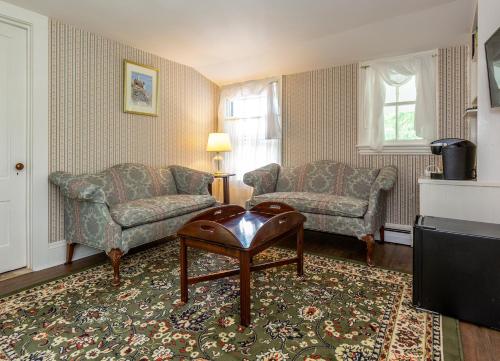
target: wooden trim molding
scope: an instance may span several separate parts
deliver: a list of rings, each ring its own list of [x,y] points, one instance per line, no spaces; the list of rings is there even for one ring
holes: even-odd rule
[[[27,97],[28,105],[26,130],[27,128],[27,157],[26,161],[27,183],[27,258],[27,267],[36,270],[44,268],[49,253],[48,230],[48,93],[48,18],[44,16],[22,8],[0,1],[0,21],[13,24],[26,30],[28,39],[28,92]]]
[[[396,154],[419,155],[428,155],[432,154],[430,148],[429,144],[414,144],[410,145],[398,144],[396,145],[388,144],[379,149],[373,149],[367,145],[357,145],[356,147],[358,150],[359,154]]]

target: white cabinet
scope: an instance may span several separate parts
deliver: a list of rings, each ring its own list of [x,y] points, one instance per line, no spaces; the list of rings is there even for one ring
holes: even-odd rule
[[[426,216],[432,216],[474,221],[493,223],[500,223],[500,183],[493,183],[473,181],[465,181],[435,180],[427,178],[419,178],[420,198],[420,214]]]

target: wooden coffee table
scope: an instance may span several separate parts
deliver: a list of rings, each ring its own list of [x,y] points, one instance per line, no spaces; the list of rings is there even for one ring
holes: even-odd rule
[[[247,327],[250,323],[250,273],[273,267],[296,263],[298,276],[303,275],[303,225],[306,218],[293,208],[285,204],[277,202],[264,202],[247,211],[242,207],[235,205],[227,205],[213,208],[198,215],[187,222],[177,233],[180,239],[180,257],[181,301],[185,303],[188,301],[188,285],[215,279],[237,275],[240,276],[240,324]],[[225,270],[211,274],[188,278],[187,246],[218,254],[239,259],[239,269]],[[279,241],[292,235],[296,235],[297,241],[297,256],[276,261],[253,264],[253,257]]]

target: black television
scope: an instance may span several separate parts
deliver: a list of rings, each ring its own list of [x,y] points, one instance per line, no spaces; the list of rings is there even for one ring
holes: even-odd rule
[[[500,28],[485,42],[486,57],[488,73],[489,85],[490,93],[491,107],[494,108],[500,107]]]

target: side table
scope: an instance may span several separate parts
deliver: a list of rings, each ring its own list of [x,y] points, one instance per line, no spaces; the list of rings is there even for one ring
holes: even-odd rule
[[[214,178],[223,180],[223,204],[229,204],[230,202],[229,182],[229,178],[236,175],[232,173],[213,173]],[[212,193],[212,184],[208,184],[208,190],[211,195]]]

